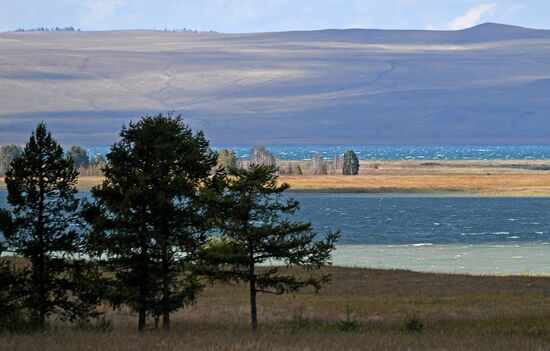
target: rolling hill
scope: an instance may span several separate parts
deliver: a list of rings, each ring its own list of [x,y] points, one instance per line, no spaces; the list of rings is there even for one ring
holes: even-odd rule
[[[0,33],[0,143],[23,142],[37,121],[45,120],[61,141],[66,144],[103,145],[113,142],[123,124],[144,114],[171,111],[182,114],[193,128],[202,129],[214,144],[441,144],[550,143],[550,31],[488,23],[460,31],[340,30],[238,34],[199,33],[179,33],[152,31],[59,32]]]

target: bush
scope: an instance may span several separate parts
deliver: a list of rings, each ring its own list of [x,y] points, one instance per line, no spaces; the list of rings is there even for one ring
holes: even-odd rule
[[[295,312],[293,317],[292,324],[292,332],[295,333],[299,331],[303,330],[309,327],[310,323],[309,319],[303,315],[303,309],[299,309],[299,310]]]
[[[348,332],[357,331],[360,327],[360,323],[352,317],[353,312],[349,306],[347,306],[346,309],[346,317],[345,319],[338,322],[338,329],[344,332]]]
[[[404,320],[402,324],[403,329],[410,332],[421,332],[424,330],[425,326],[424,322],[423,322],[417,314],[414,314],[407,316]]]

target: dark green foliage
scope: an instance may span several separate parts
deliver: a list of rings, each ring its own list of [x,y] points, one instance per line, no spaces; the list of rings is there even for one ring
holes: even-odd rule
[[[33,329],[23,309],[22,300],[27,293],[25,289],[28,270],[21,268],[16,268],[14,264],[5,258],[0,258],[0,333],[7,332],[13,333],[29,331]],[[2,252],[2,247],[0,247],[0,255]]]
[[[348,306],[346,306],[346,318],[338,322],[338,329],[345,332],[350,332],[359,330],[360,326],[359,322],[353,318],[351,308]]]
[[[201,287],[196,277],[189,269],[195,258],[196,251],[203,242],[208,223],[203,211],[201,189],[209,186],[213,178],[211,171],[216,164],[217,155],[210,150],[208,142],[200,131],[195,134],[177,117],[159,115],[155,117],[145,117],[121,131],[121,140],[112,146],[104,171],[105,179],[102,184],[91,190],[96,203],[88,206],[85,215],[92,227],[90,238],[90,254],[101,260],[106,269],[115,273],[115,286],[109,298],[114,305],[125,304],[139,313],[138,330],[144,331],[147,313],[156,318],[162,316],[164,329],[169,329],[170,313],[194,301]]]
[[[80,146],[72,145],[70,149],[67,153],[67,157],[71,159],[72,159],[74,164],[77,169],[80,168],[88,167],[90,164],[90,160],[88,155],[87,150]]]
[[[4,175],[8,170],[12,161],[22,155],[22,148],[18,145],[10,144],[8,145],[4,145],[0,146],[0,175]]]
[[[423,331],[425,326],[424,323],[417,314],[411,314],[413,315],[408,315],[404,320],[402,324],[404,330],[412,332],[421,332]]]
[[[340,233],[329,233],[323,240],[315,241],[316,234],[309,223],[291,222],[289,218],[299,207],[298,202],[292,199],[285,201],[281,199],[282,193],[290,187],[286,184],[279,186],[277,182],[276,170],[274,166],[253,165],[248,169],[230,170],[226,189],[220,201],[219,215],[223,220],[220,226],[222,236],[209,241],[205,248],[206,261],[216,266],[212,273],[214,277],[227,281],[248,282],[250,286],[251,312],[251,323],[254,331],[257,327],[256,293],[266,293],[279,294],[296,292],[304,287],[310,286],[317,290],[330,279],[327,275],[302,277],[287,273],[279,267],[258,268],[258,265],[277,262],[288,266],[299,265],[309,270],[329,263],[330,257]]]
[[[345,175],[357,175],[359,170],[359,162],[356,154],[352,151],[351,150],[344,153],[342,174]]]
[[[11,212],[2,209],[0,227],[6,239],[6,250],[18,256],[26,258],[30,263],[30,270],[25,279],[25,293],[22,297],[22,305],[28,312],[30,319],[40,328],[44,328],[48,317],[55,312],[67,312],[83,302],[78,300],[74,293],[76,286],[72,277],[77,255],[81,252],[82,241],[77,233],[79,201],[75,196],[76,192],[77,172],[72,161],[64,157],[63,151],[44,126],[41,122],[33,133],[21,156],[12,161],[11,168],[7,173],[5,180],[8,192],[8,202],[11,206]],[[86,307],[88,311],[94,310],[94,305]],[[83,314],[78,313],[79,318],[85,318]]]

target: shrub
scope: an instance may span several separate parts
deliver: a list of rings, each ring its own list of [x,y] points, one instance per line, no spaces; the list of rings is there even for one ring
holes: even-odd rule
[[[403,329],[410,332],[422,332],[425,326],[425,324],[424,323],[416,313],[407,316],[404,320],[402,324]]]
[[[352,317],[353,313],[350,307],[348,305],[346,308],[346,318],[338,322],[338,329],[344,332],[348,332],[357,331],[360,327],[360,323]]]

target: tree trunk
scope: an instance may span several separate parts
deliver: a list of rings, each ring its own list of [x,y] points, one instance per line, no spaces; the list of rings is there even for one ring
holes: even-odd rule
[[[146,324],[146,310],[145,306],[141,306],[139,310],[138,325],[138,330],[140,333],[144,333]]]
[[[163,291],[162,304],[163,324],[163,328],[166,332],[170,330],[170,272],[168,260],[168,247],[166,238],[164,238],[162,246],[162,260],[163,282]]]
[[[37,269],[38,273],[36,278],[38,279],[38,317],[37,322],[42,330],[45,326],[47,311],[47,302],[46,279],[45,256],[44,220],[44,186],[40,183],[38,210],[36,233],[38,238],[39,244],[36,270]]]
[[[257,320],[257,312],[256,297],[257,293],[256,288],[256,280],[254,268],[254,262],[252,261],[249,268],[250,294],[251,321],[251,325],[253,333],[257,332],[258,321]]]
[[[147,300],[149,281],[149,270],[147,252],[147,242],[141,237],[141,261],[138,266],[140,270],[140,281],[138,285],[139,293],[139,304],[138,331],[142,334],[145,330],[146,324],[147,304]]]

